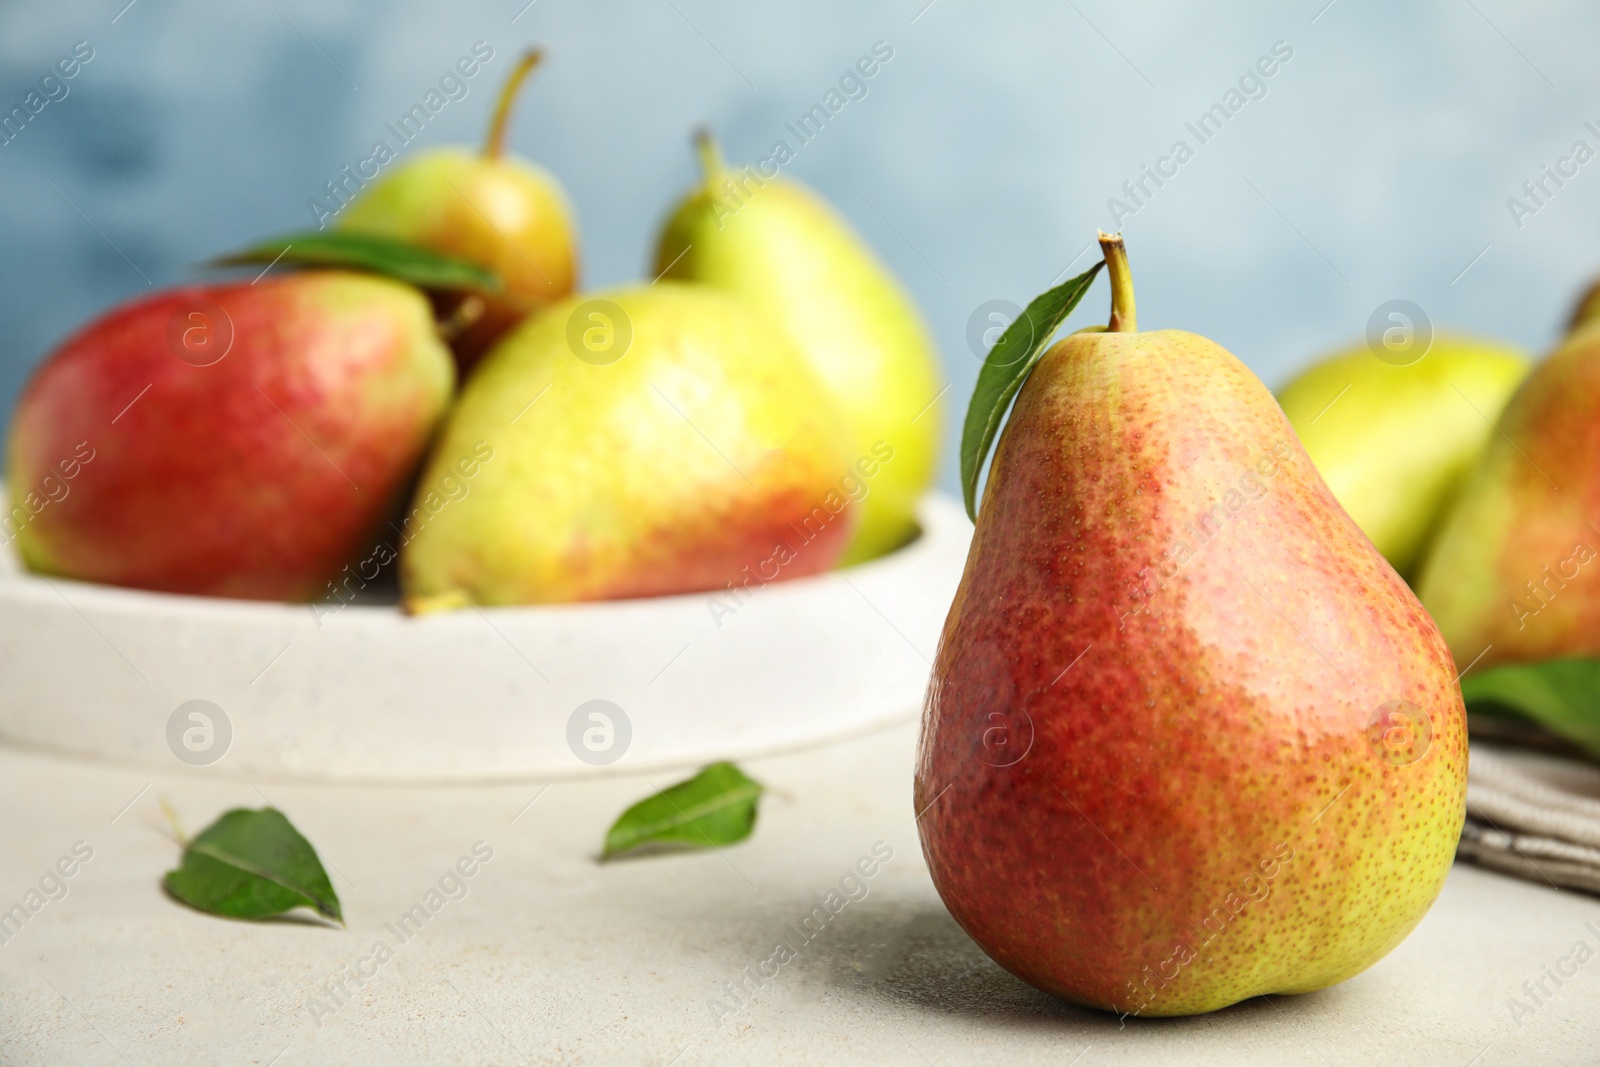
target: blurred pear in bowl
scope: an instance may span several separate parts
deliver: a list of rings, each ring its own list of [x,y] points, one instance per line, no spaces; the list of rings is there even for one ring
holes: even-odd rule
[[[847,481],[850,437],[832,397],[787,338],[734,298],[706,287],[664,283],[570,299],[535,314],[489,353],[469,380],[419,481],[412,509],[402,521],[401,576],[407,607],[417,613],[463,606],[568,602],[732,589],[742,597],[768,582],[826,571],[837,563],[852,532],[855,510]]]
[[[22,560],[36,573],[171,593],[266,600],[315,600],[327,595],[341,566],[368,550],[405,490],[451,399],[456,371],[422,294],[398,281],[345,271],[316,270],[244,282],[168,289],[116,307],[81,328],[36,369],[12,416],[7,462],[10,508],[0,527],[0,542],[15,538]]]
[[[338,228],[410,242],[496,272],[504,288],[493,295],[465,297],[482,304],[461,306],[458,297],[443,297],[449,303],[439,309],[445,319],[455,315],[460,326],[451,343],[464,370],[532,309],[563,299],[575,289],[578,272],[577,236],[571,208],[557,180],[545,170],[506,153],[505,144],[512,105],[523,82],[543,56],[539,49],[527,52],[506,79],[481,153],[446,147],[421,154],[363,192],[339,218]]]
[[[860,521],[844,562],[855,563],[892,551],[916,536],[915,507],[934,477],[940,433],[941,374],[928,330],[906,292],[848,224],[819,196],[796,181],[749,167],[729,170],[708,132],[696,134],[705,178],[676,206],[661,232],[653,274],[707,285],[740,296],[792,338],[844,412],[854,441],[851,465],[866,488]]]
[[[1345,510],[1398,572],[1408,576],[1420,559],[1441,515],[1495,432],[1492,424],[1530,367],[1529,357],[1516,348],[1491,340],[1446,335],[1435,338],[1422,356],[1412,361],[1382,358],[1366,343],[1317,362],[1281,390],[1277,398],[1313,461]]]

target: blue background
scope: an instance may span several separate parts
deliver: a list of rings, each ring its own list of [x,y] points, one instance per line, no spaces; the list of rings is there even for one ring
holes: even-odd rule
[[[879,39],[895,56],[786,168],[830,197],[918,297],[938,337],[952,388],[948,419],[951,441],[979,362],[966,341],[973,309],[997,297],[1023,303],[1061,275],[1099,228],[1113,226],[1107,201],[1182,136],[1197,154],[1125,224],[1145,328],[1184,327],[1221,341],[1274,386],[1319,352],[1360,339],[1375,307],[1396,297],[1416,301],[1437,325],[1494,334],[1542,351],[1555,339],[1573,298],[1600,264],[1600,159],[1589,163],[1518,228],[1506,200],[1581,139],[1600,149],[1584,122],[1600,119],[1600,13],[1577,2],[1318,0],[1176,3],[813,0],[755,5],[697,0],[331,3],[326,0],[143,0],[100,3],[8,3],[0,9],[0,110],[10,111],[80,39],[97,55],[0,155],[0,408],[8,409],[30,370],[74,325],[117,302],[196,275],[188,265],[266,234],[303,228],[313,220],[305,204],[342,165],[354,162],[480,38],[496,50],[464,101],[449,104],[408,148],[480,140],[497,83],[522,47],[539,42],[549,53],[517,112],[511,145],[562,179],[580,215],[586,287],[621,284],[643,273],[660,217],[696,172],[687,137],[695,123],[710,122],[733,160],[757,160],[813,104]],[[1185,129],[1281,39],[1295,54],[1213,140],[1201,146]],[[1103,318],[1103,286],[1079,317]]]

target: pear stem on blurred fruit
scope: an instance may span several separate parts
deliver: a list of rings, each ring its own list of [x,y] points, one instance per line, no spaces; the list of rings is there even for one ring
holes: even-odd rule
[[[1099,238],[1112,288],[1112,300],[1110,320],[1106,328],[1106,332],[1136,332],[1137,328],[1134,292],[1122,234],[1110,235],[1100,231]]]
[[[505,140],[512,106],[524,81],[541,60],[543,55],[542,49],[534,48],[525,53],[506,79],[494,112],[484,151],[484,157],[492,160],[501,158],[504,153]]]
[[[699,157],[705,182],[708,187],[713,186],[721,177],[725,170],[725,162],[715,138],[709,129],[701,127],[694,133],[694,144]]]
[[[487,310],[487,305],[481,297],[475,294],[470,294],[461,300],[448,315],[445,319],[436,323],[436,331],[443,343],[450,344],[481,320]]]

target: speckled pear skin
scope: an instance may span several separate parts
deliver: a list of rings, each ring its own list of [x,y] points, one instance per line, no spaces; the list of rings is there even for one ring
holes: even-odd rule
[[[1441,890],[1463,823],[1467,755],[1464,711],[1449,652],[1420,603],[1335,501],[1266,388],[1228,351],[1192,333],[1075,333],[1051,348],[1022,389],[993,462],[967,565],[942,636],[924,713],[914,796],[925,855],[938,890],[956,920],[1000,964],[1040,989],[1088,1006],[1148,1016],[1205,1013],[1258,994],[1311,992],[1353,976],[1383,957],[1413,929]],[[1407,700],[1432,732],[1428,743],[1387,714]]]
[[[1508,403],[1489,448],[1442,525],[1416,580],[1419,596],[1433,614],[1461,667],[1600,654],[1600,420],[1600,323],[1582,326],[1533,372]]]

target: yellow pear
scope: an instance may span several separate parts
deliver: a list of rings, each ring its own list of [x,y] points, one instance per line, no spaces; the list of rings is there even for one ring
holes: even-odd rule
[[[724,588],[739,591],[832,568],[848,542],[855,516],[848,488],[849,436],[831,396],[789,341],[739,301],[706,287],[664,283],[568,300],[533,315],[487,355],[467,383],[418,484],[413,507],[402,523],[401,578],[407,606],[417,612],[475,604],[525,604],[639,597]]]
[[[558,182],[547,172],[504,151],[510,111],[520,87],[542,58],[539,49],[525,54],[506,80],[481,154],[447,147],[420,155],[358,197],[339,220],[339,228],[411,242],[495,271],[504,283],[501,291],[483,299],[477,315],[456,315],[463,327],[451,342],[463,369],[469,368],[497,340],[531,310],[563,298],[575,289],[578,272],[577,237],[571,208]],[[445,314],[465,310],[446,297]]]
[[[655,272],[661,276],[706,284],[742,297],[793,339],[840,405],[854,437],[856,475],[864,487],[861,520],[844,562],[859,562],[895,549],[916,535],[915,505],[935,474],[941,427],[939,400],[944,388],[930,336],[910,298],[849,225],[815,193],[791,179],[727,169],[708,133],[698,134],[705,179],[672,211],[659,240]]]
[[[1511,346],[1473,337],[1438,337],[1419,360],[1404,363],[1382,360],[1365,344],[1322,360],[1282,389],[1277,398],[1317,468],[1341,504],[1399,573],[1408,574],[1418,561],[1443,512],[1494,433],[1493,422],[1531,367],[1527,355]]]

